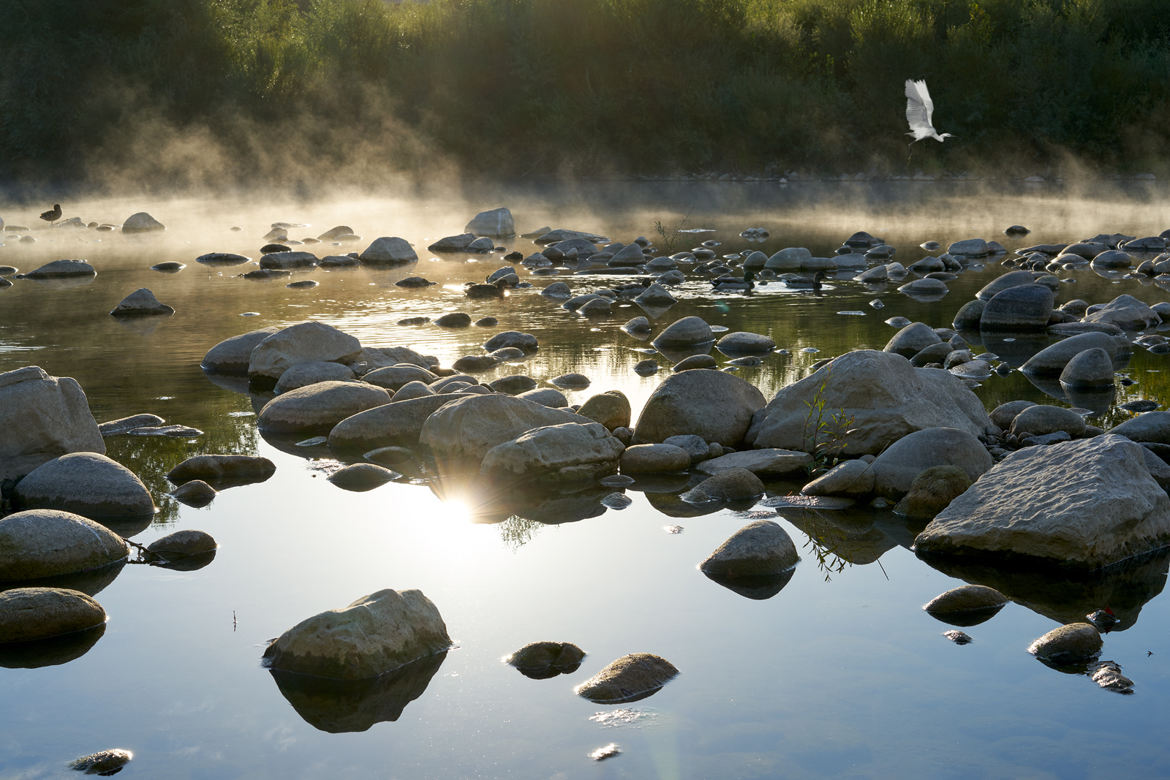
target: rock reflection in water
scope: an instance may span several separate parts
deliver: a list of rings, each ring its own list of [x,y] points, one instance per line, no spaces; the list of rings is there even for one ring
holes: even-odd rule
[[[0,583],[0,591],[18,587],[42,587],[65,588],[79,591],[89,596],[94,597],[114,581],[127,563],[127,559],[123,559],[102,567],[80,572],[76,572],[42,579]]]
[[[1085,621],[1085,616],[1105,607],[1110,608],[1118,620],[1111,630],[1122,631],[1135,625],[1142,607],[1160,593],[1166,584],[1170,550],[1163,550],[1155,554],[1083,574],[1038,566],[1036,562],[1022,558],[998,565],[972,560],[941,560],[925,559],[928,564],[944,573],[971,583],[994,587],[1014,602],[1063,624]]]
[[[38,641],[12,644],[0,644],[0,666],[10,668],[35,668],[65,664],[82,656],[90,650],[104,634],[106,627],[104,623],[85,630]]]
[[[788,584],[796,570],[795,566],[775,575],[742,577],[731,578],[704,574],[712,581],[746,598],[754,600],[766,600],[776,595]]]
[[[790,508],[779,509],[780,514],[808,537],[810,550],[827,575],[844,569],[847,564],[863,565],[875,562],[884,554],[898,545],[898,541],[882,530],[875,522],[874,512],[862,509],[828,512]]]
[[[330,733],[364,732],[378,722],[396,722],[408,704],[421,696],[446,658],[446,652],[424,658],[370,680],[347,681],[316,677],[274,670],[269,670],[280,692],[306,722],[319,730]]]

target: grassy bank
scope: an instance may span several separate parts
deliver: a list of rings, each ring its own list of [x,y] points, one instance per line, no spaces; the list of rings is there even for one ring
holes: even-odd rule
[[[785,171],[903,173],[908,170],[1040,172],[1075,161],[1092,169],[1167,172],[1164,154],[1170,128],[1170,24],[1157,0],[578,0],[441,0],[395,4],[362,0],[4,0],[0,79],[0,179],[102,184],[236,185],[292,182],[309,189],[324,180],[369,185],[390,174],[473,173],[529,176],[722,171],[763,174]],[[945,145],[920,141],[908,163],[902,85],[906,77],[927,78],[936,104],[935,125],[958,136]]]

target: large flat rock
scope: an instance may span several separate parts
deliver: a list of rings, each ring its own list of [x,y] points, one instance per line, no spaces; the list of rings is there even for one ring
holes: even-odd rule
[[[1016,451],[981,476],[968,490],[954,500],[915,538],[915,550],[923,556],[1024,556],[1087,568],[1101,567],[1170,545],[1170,498],[1148,473],[1141,446],[1119,436],[1108,434],[1097,437]]]

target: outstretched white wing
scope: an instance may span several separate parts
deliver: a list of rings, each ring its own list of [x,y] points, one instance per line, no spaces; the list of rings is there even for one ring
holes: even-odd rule
[[[905,83],[905,94],[907,98],[906,117],[911,129],[910,133],[918,140],[936,134],[932,124],[933,103],[924,80],[915,81],[908,79]]]

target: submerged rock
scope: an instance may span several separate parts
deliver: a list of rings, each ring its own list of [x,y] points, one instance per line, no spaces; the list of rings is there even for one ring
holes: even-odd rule
[[[262,431],[275,434],[296,433],[309,433],[328,434],[334,426],[346,418],[358,413],[391,402],[391,395],[383,388],[359,382],[337,381],[323,381],[283,393],[267,403],[257,417],[257,426]]]
[[[435,605],[418,590],[397,591],[386,589],[361,597],[345,608],[327,611],[306,619],[287,631],[269,645],[262,657],[271,669],[315,676],[349,680],[370,679],[420,659],[447,651],[452,644],[443,621]]]
[[[634,653],[619,658],[604,668],[597,674],[574,689],[576,694],[593,702],[607,704],[637,701],[653,695],[678,674],[678,669],[661,657],[647,653]]]
[[[758,520],[742,528],[730,537],[699,565],[703,573],[713,578],[726,579],[775,576],[793,568],[799,560],[799,556],[790,537],[779,524],[768,520]]]
[[[328,481],[340,488],[351,491],[358,492],[371,490],[380,486],[401,476],[400,474],[382,466],[370,463],[358,463],[349,465],[335,472],[328,477]]]
[[[179,485],[197,479],[202,480],[214,486],[239,485],[266,481],[275,471],[275,464],[266,457],[242,455],[220,454],[207,454],[189,457],[169,471],[166,478],[174,484]]]

